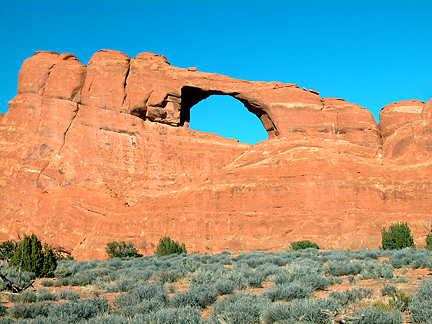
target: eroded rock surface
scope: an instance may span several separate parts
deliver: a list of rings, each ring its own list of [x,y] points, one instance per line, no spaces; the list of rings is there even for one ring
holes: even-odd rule
[[[144,52],[133,58],[116,51],[102,50],[93,55],[86,67],[71,54],[39,52],[24,62],[19,74],[18,90],[5,116],[0,116],[0,212],[2,216],[0,239],[8,239],[25,232],[33,232],[55,246],[71,252],[77,258],[105,258],[105,244],[115,240],[135,243],[143,253],[152,253],[159,238],[166,235],[185,243],[189,251],[254,250],[286,249],[293,240],[311,239],[324,248],[378,248],[381,228],[397,221],[408,221],[420,246],[424,244],[424,222],[432,221],[432,131],[432,101],[409,100],[386,105],[381,112],[378,126],[368,110],[338,98],[320,98],[317,92],[278,82],[254,82],[239,80],[216,74],[200,72],[195,68],[184,69],[171,66],[164,56]],[[229,95],[241,101],[247,109],[259,117],[270,138],[253,146],[215,135],[189,130],[190,110],[195,104],[212,95]]]

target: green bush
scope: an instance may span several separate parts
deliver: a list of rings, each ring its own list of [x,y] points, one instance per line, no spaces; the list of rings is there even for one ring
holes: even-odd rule
[[[170,240],[172,239],[168,237],[164,237],[159,240],[159,241],[158,245],[154,253],[160,256],[175,254],[178,254],[187,253],[184,243],[180,244],[178,241]]]
[[[10,260],[9,265],[12,267],[21,267],[22,272],[23,271],[33,272],[37,277],[54,277],[54,271],[57,266],[57,259],[52,248],[47,244],[45,244],[43,249],[41,242],[34,233],[29,236],[24,235],[24,239],[20,242]]]
[[[16,244],[14,241],[10,240],[6,241],[5,241],[0,244],[0,258],[2,259],[9,260],[13,255],[16,249]]]
[[[319,249],[319,246],[315,243],[308,240],[304,240],[302,241],[298,241],[291,243],[291,249],[296,251],[299,250],[303,249],[312,248]]]
[[[130,243],[128,244],[123,241],[119,243],[115,241],[108,243],[107,246],[105,250],[109,257],[112,258],[134,257],[139,257],[138,251],[134,245],[134,244]]]
[[[388,232],[384,227],[381,231],[382,235],[382,245],[380,248],[384,250],[402,249],[407,248],[411,248],[415,249],[415,245],[412,237],[410,228],[408,227],[407,223],[398,223],[390,225]]]
[[[432,233],[429,233],[426,237],[426,244],[425,249],[431,251],[432,251]]]

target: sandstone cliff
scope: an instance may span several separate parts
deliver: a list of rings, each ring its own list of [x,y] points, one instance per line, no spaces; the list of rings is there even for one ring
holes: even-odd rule
[[[432,101],[408,100],[387,105],[381,110],[379,126],[367,109],[335,98],[320,98],[317,92],[278,82],[252,82],[171,66],[165,57],[145,52],[132,59],[121,52],[102,50],[93,55],[86,67],[72,55],[38,51],[23,63],[19,76],[17,95],[9,103],[9,110],[0,120],[0,211],[2,216],[0,240],[12,238],[18,233],[33,232],[53,245],[69,251],[77,258],[105,258],[104,248],[107,242],[123,240],[137,244],[142,253],[152,253],[159,238],[165,235],[185,243],[189,251],[252,250],[286,249],[293,240],[311,239],[324,248],[377,248],[380,243],[380,229],[396,221],[408,222],[419,246],[425,245],[423,224],[432,220]],[[269,134],[269,139],[252,146],[211,134],[189,130],[190,108],[210,95],[229,95],[241,101],[247,109],[258,117]]]

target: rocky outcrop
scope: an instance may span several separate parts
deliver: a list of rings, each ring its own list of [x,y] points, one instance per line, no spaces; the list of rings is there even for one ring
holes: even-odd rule
[[[383,156],[390,159],[394,162],[399,164],[403,164],[430,160],[432,153],[432,135],[430,123],[432,119],[431,112],[432,100],[429,100],[426,105],[422,102],[417,100],[408,100],[390,104],[382,108],[380,112],[380,127],[383,139]]]
[[[380,243],[380,228],[396,221],[408,221],[418,242],[424,241],[422,223],[431,220],[432,174],[432,100],[426,104],[413,100],[389,104],[381,110],[379,126],[367,109],[335,98],[320,98],[316,91],[298,88],[295,84],[243,81],[216,74],[200,72],[195,68],[184,69],[171,66],[165,57],[150,53],[142,53],[131,59],[121,52],[102,50],[93,55],[86,67],[72,55],[41,51],[26,60],[20,70],[17,95],[9,103],[9,111],[0,121],[0,211],[2,215],[0,239],[7,239],[24,232],[34,232],[52,244],[72,253],[77,258],[105,258],[104,247],[107,242],[124,240],[135,243],[143,253],[152,253],[159,238],[165,234],[186,243],[189,251],[250,250],[286,249],[293,240],[312,239],[324,248],[377,248]],[[195,104],[212,95],[229,95],[241,101],[247,110],[259,117],[270,138],[253,146],[215,135],[189,130],[190,110]]]

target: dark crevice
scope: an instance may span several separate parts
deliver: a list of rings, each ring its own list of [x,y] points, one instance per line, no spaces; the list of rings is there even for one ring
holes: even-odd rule
[[[130,62],[129,62],[127,71],[126,72],[124,81],[123,85],[124,89],[124,95],[122,103],[121,107],[122,106],[123,106],[126,100],[127,96],[126,85],[127,87],[127,79],[130,72]]]
[[[59,153],[63,147],[66,141],[66,137],[69,130],[75,118],[76,117],[80,107],[80,104],[77,104],[77,108],[73,111],[74,115],[73,115],[69,124],[64,133],[63,138],[63,142],[58,152]]]
[[[41,175],[50,163],[51,162],[47,162],[43,167],[39,174],[38,175],[37,180],[36,178],[36,183],[38,186],[39,180]]]
[[[131,136],[136,136],[136,132],[120,129],[116,129],[110,128],[106,126],[102,126],[98,129],[105,131],[111,132],[115,132],[121,134],[127,134]]]
[[[41,86],[42,90],[41,96],[42,94],[42,97],[45,91],[45,88],[46,84],[48,81],[48,79],[53,68],[56,64],[54,62],[48,70],[48,73],[44,84]]]
[[[72,203],[72,206],[76,206],[77,207],[85,210],[86,211],[97,214],[102,216],[106,216],[108,214],[104,213],[101,213],[97,211],[89,209],[77,203]],[[83,242],[85,240],[84,238]]]
[[[72,112],[74,113],[69,124],[66,129],[63,135],[63,142],[58,151],[57,150],[57,154],[59,154],[63,147],[66,141],[66,138],[68,131],[70,128],[78,112],[80,104],[77,104],[77,108]],[[47,168],[51,161],[47,162],[40,172],[37,178],[36,183],[38,186],[40,177],[46,168]]]

